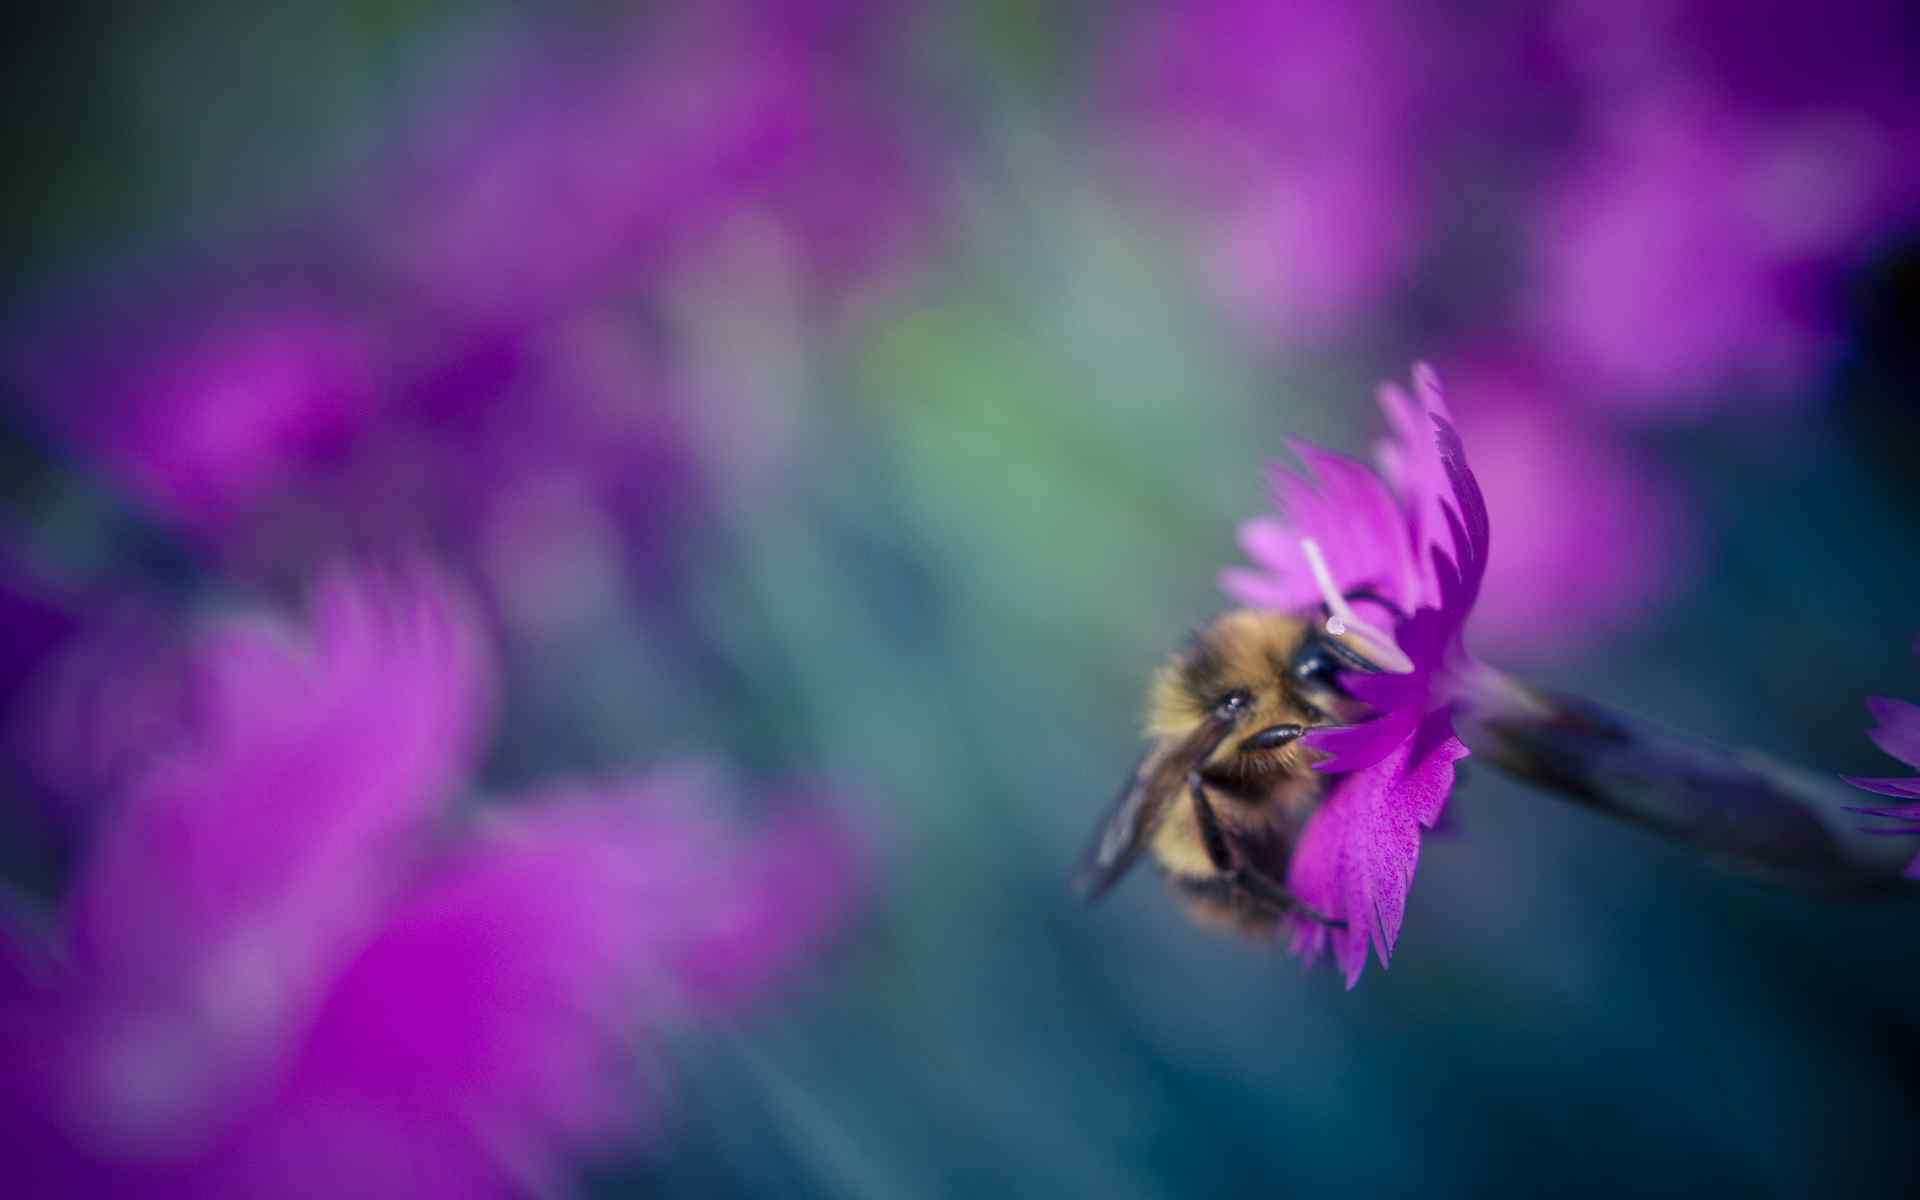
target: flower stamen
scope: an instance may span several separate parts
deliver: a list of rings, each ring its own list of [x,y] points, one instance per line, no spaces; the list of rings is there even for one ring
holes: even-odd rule
[[[1387,673],[1406,674],[1416,669],[1414,663],[1401,651],[1392,635],[1365,621],[1356,614],[1335,582],[1316,539],[1302,538],[1300,545],[1320,589],[1329,614],[1325,627],[1327,634],[1350,642],[1361,655]]]

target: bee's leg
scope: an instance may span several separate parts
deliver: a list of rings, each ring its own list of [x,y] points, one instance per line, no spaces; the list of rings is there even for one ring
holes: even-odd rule
[[[1283,886],[1274,882],[1262,873],[1248,866],[1241,866],[1235,872],[1235,880],[1255,895],[1286,912],[1331,928],[1346,928],[1345,920],[1329,917],[1308,906]]]
[[[1235,870],[1236,864],[1224,830],[1211,803],[1198,770],[1188,773],[1188,786],[1204,848],[1213,867],[1222,874],[1230,874]]]
[[[1235,856],[1226,832],[1219,820],[1199,773],[1196,769],[1188,775],[1189,789],[1204,847],[1212,865],[1227,879],[1280,910],[1334,928],[1345,928],[1346,921],[1324,915],[1306,905],[1283,886]]]

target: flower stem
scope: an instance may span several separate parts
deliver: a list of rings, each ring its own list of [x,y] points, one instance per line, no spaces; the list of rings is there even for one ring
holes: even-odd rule
[[[1521,780],[1553,791],[1581,805],[1661,834],[1720,864],[1774,882],[1828,893],[1866,895],[1912,887],[1900,877],[1913,849],[1850,827],[1846,806],[1860,798],[1838,780],[1784,763],[1758,752],[1734,749],[1672,731],[1583,698],[1540,689],[1483,667],[1461,700],[1461,733],[1471,749]]]

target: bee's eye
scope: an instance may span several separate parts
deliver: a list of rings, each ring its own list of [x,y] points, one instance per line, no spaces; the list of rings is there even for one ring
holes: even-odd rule
[[[1307,639],[1295,654],[1291,664],[1291,669],[1296,679],[1315,687],[1331,691],[1343,691],[1339,683],[1339,675],[1343,672],[1376,673],[1379,668],[1345,646],[1322,637],[1312,636]]]
[[[1335,689],[1340,666],[1317,638],[1313,639],[1301,648],[1292,661],[1291,670],[1296,679],[1320,688]]]
[[[1247,689],[1233,689],[1218,698],[1212,706],[1215,713],[1223,717],[1235,717],[1247,710],[1252,704],[1252,694]]]

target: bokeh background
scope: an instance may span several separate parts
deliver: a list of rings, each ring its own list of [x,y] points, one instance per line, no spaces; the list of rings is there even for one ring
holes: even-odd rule
[[[1920,908],[1777,895],[1468,764],[1449,836],[1428,840],[1396,962],[1347,993],[1334,973],[1192,929],[1144,876],[1092,911],[1066,890],[1070,864],[1136,755],[1141,692],[1159,656],[1224,605],[1215,582],[1290,435],[1364,455],[1380,429],[1372,389],[1424,357],[1440,370],[1493,504],[1493,571],[1469,640],[1487,659],[1667,722],[1836,772],[1893,773],[1865,738],[1867,694],[1919,695],[1920,563],[1920,24],[1898,4],[1668,2],[935,5],[902,0],[673,6],[216,3],[157,7],[71,5],[8,18],[0,520],[7,571],[75,602],[107,634],[68,641],[8,630],[4,867],[21,904],[56,904],[105,789],[110,745],[49,734],[46,709],[135,661],[148,636],[216,603],[291,606],[323,565],[360,554],[426,554],[477,595],[503,671],[479,792],[691,758],[716,761],[753,787],[806,778],[870,847],[871,871],[852,916],[806,967],[741,1014],[676,1032],[658,1047],[662,1116],[625,1154],[580,1165],[594,1194],[827,1196],[1634,1193],[1914,1195],[1920,1183]]]

